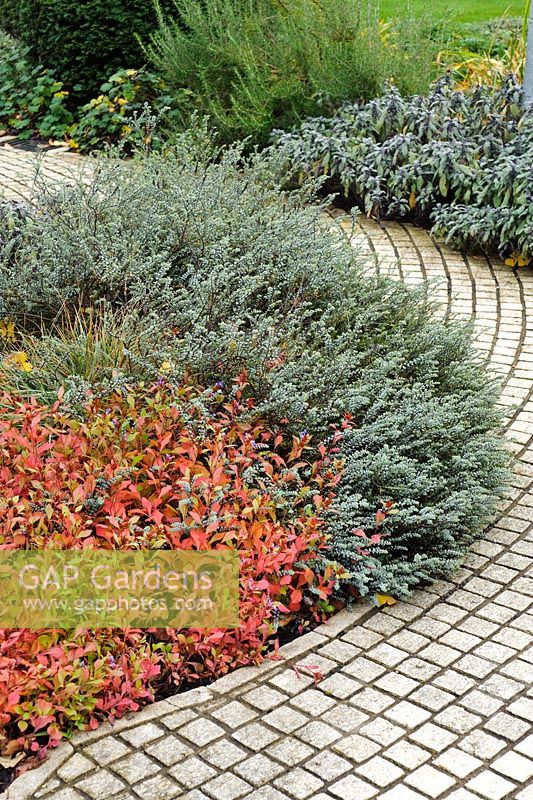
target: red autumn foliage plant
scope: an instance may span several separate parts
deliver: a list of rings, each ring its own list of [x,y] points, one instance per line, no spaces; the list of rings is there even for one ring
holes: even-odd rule
[[[103,719],[112,719],[183,685],[213,679],[238,666],[260,661],[279,617],[323,618],[338,574],[337,565],[327,560],[324,516],[332,502],[341,471],[335,445],[342,433],[334,433],[329,443],[312,449],[308,435],[294,436],[254,418],[253,401],[244,398],[245,376],[224,392],[221,387],[205,389],[184,385],[174,389],[164,383],[90,401],[81,420],[63,407],[61,400],[47,407],[5,395],[0,404],[0,549],[236,549],[240,558],[241,628],[226,630],[0,630],[0,751],[7,755],[22,750],[40,754],[74,730],[97,726]]]

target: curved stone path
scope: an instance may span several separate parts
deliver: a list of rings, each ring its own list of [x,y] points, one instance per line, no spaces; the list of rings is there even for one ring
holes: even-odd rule
[[[4,198],[14,201],[18,201],[30,198],[35,184],[45,181],[69,181],[84,162],[84,158],[63,147],[57,147],[34,151],[25,150],[20,147],[12,146],[9,142],[2,145],[0,139],[0,198]]]
[[[443,316],[457,315],[474,321],[480,349],[503,382],[501,402],[505,410],[508,441],[518,460],[510,498],[457,573],[402,602],[378,611],[364,604],[336,616],[328,624],[282,648],[283,661],[266,661],[261,667],[240,669],[204,689],[194,690],[156,704],[111,726],[77,735],[71,743],[62,745],[42,766],[18,778],[3,797],[12,800],[34,797],[44,800],[232,800],[428,800],[533,800],[533,751],[533,611],[533,271],[516,271],[482,257],[464,256],[435,242],[426,231],[399,224],[376,225],[364,218],[353,232],[349,221],[341,216],[330,224],[340,224],[356,246],[366,250],[379,269],[387,269],[408,283],[439,278]],[[319,667],[325,678],[316,685],[307,666]],[[0,148],[0,184],[6,181]],[[9,191],[24,192],[10,177]]]

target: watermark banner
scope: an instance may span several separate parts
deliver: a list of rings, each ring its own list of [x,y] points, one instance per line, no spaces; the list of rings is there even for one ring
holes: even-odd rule
[[[239,626],[239,558],[235,551],[200,551],[172,550],[114,551],[94,550],[61,551],[48,549],[40,551],[14,550],[0,552],[0,628],[97,628],[101,627],[136,628],[230,628]]]

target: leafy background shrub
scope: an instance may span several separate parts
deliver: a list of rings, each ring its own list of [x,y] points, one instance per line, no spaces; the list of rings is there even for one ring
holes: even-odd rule
[[[174,90],[184,88],[190,91],[190,110],[209,115],[224,139],[230,141],[247,136],[258,142],[265,142],[272,127],[293,125],[304,116],[316,112],[324,102],[338,103],[348,99],[372,97],[379,91],[384,80],[393,79],[403,94],[427,89],[434,71],[434,62],[439,39],[428,36],[430,24],[407,17],[385,27],[379,21],[379,6],[357,0],[252,0],[245,2],[239,0],[176,0],[172,13],[176,21],[158,10],[159,28],[152,35],[147,54],[157,70]],[[417,63],[417,70],[412,69],[413,58]]]
[[[186,374],[204,385],[225,381],[247,369],[250,394],[257,400],[257,415],[275,421],[288,417],[293,433],[307,431],[320,440],[349,412],[355,427],[343,446],[346,468],[339,490],[338,514],[330,520],[333,553],[350,572],[349,582],[361,593],[385,592],[400,597],[416,582],[444,574],[457,563],[467,544],[490,516],[503,478],[504,455],[493,432],[499,425],[492,386],[473,348],[470,333],[462,324],[436,322],[427,286],[414,289],[365,271],[363,262],[343,240],[321,229],[317,209],[300,206],[308,195],[285,195],[272,183],[272,170],[280,166],[263,157],[243,161],[238,149],[214,150],[202,130],[185,138],[164,158],[156,154],[128,167],[112,159],[102,160],[91,183],[62,188],[37,200],[42,213],[6,205],[0,216],[0,316],[11,319],[17,330],[50,331],[43,350],[49,353],[58,315],[89,307],[124,314],[131,305],[144,310],[136,334],[152,344],[153,353],[118,369],[114,380],[128,382],[165,362],[167,379],[178,382]],[[397,511],[385,524],[373,568],[360,567],[352,529],[371,527],[375,510],[388,500],[398,500]],[[83,403],[87,388],[75,373],[72,381],[63,373],[57,380],[66,385],[69,403]],[[21,377],[21,381],[39,381],[38,368]]]
[[[100,148],[104,145],[123,141],[129,150],[135,144],[149,143],[153,146],[161,146],[165,137],[181,119],[179,108],[180,102],[186,99],[186,90],[170,93],[166,83],[157,75],[143,68],[120,70],[112,75],[100,88],[100,94],[78,109],[76,115],[76,121],[67,129],[68,143],[72,148],[85,152]]]
[[[324,617],[338,569],[325,558],[325,516],[339,478],[337,463],[328,446],[311,450],[309,436],[296,437],[251,419],[252,401],[243,397],[243,379],[222,391],[219,386],[204,390],[184,384],[176,392],[163,381],[151,388],[115,394],[89,403],[82,419],[67,412],[59,401],[45,407],[5,395],[1,398],[0,435],[0,478],[4,489],[0,509],[0,549],[223,549],[235,549],[240,557],[240,602],[242,625],[237,629],[50,631],[0,630],[0,752],[11,753],[21,748],[35,753],[57,743],[63,734],[133,710],[162,690],[216,677],[237,666],[258,661],[268,638],[274,633],[277,617],[298,613],[302,620]]]
[[[29,138],[36,130],[44,138],[60,138],[65,135],[73,120],[72,115],[66,105],[67,92],[63,91],[63,84],[55,79],[53,72],[30,64],[27,47],[23,47],[11,37],[0,31],[0,125],[12,130],[21,139]]]
[[[367,103],[346,104],[332,117],[311,118],[292,132],[276,132],[274,138],[286,162],[289,177],[305,180],[309,176],[328,176],[328,187],[341,191],[373,217],[413,218],[421,222],[432,221],[434,232],[461,247],[474,246],[497,250],[513,264],[528,263],[533,241],[533,111],[521,108],[521,88],[511,76],[498,91],[482,86],[470,92],[455,91],[449,77],[437,82],[427,96],[421,95],[406,99],[392,86],[388,93]]]
[[[152,3],[147,0],[78,0],[74,4],[68,0],[0,0],[0,19],[3,28],[29,47],[32,62],[54,71],[69,90],[74,92],[76,99],[87,101],[96,94],[100,85],[105,78],[120,69],[139,68],[146,62],[136,35],[146,40],[155,24],[156,16]],[[172,0],[162,0],[162,8],[173,9]]]
[[[185,99],[185,91],[170,94],[167,86],[160,77],[144,69],[123,69],[110,76],[100,87],[100,94],[76,109],[69,105],[69,92],[64,89],[64,82],[56,80],[54,71],[40,66],[33,66],[29,59],[29,48],[23,46],[12,37],[0,31],[0,126],[17,135],[19,139],[26,139],[36,134],[45,139],[65,139],[72,148],[84,152],[119,142],[126,147],[143,142],[160,147],[171,129],[181,118],[180,105]]]

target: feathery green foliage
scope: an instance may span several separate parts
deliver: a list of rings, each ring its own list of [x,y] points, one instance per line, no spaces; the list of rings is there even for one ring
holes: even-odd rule
[[[393,80],[403,94],[426,90],[434,72],[434,58],[438,49],[438,41],[427,36],[432,24],[406,17],[385,28],[379,20],[379,6],[366,0],[192,0],[175,0],[175,22],[158,9],[159,26],[145,52],[171,87],[191,90],[190,109],[209,115],[227,141],[249,136],[256,142],[265,142],[272,127],[290,125],[324,105],[358,97],[368,98],[376,94],[385,80]],[[411,67],[416,58],[417,70]]]

